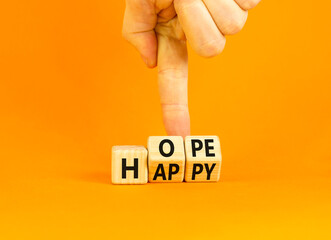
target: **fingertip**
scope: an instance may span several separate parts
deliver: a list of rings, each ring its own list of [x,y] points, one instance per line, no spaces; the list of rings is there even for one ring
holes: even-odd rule
[[[177,105],[164,105],[162,106],[163,114],[163,120],[166,131],[169,136],[181,136],[184,138],[189,135],[190,135],[190,119],[189,112],[187,106]]]
[[[173,130],[169,129],[166,131],[168,136],[181,136],[184,140],[185,138],[185,137],[190,135],[190,131],[189,128],[181,128],[183,129]]]
[[[152,68],[151,69],[156,67],[157,66],[157,62],[156,57],[150,58],[142,56],[142,58],[145,64],[148,68]]]

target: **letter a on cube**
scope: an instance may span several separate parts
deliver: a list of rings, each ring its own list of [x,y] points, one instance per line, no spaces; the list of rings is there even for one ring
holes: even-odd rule
[[[142,146],[113,146],[112,151],[112,184],[146,184],[148,180],[147,152],[146,148]]]
[[[186,165],[185,170],[185,182],[215,182],[219,181],[221,168],[221,162],[222,160],[220,142],[218,136],[187,136],[185,139]]]
[[[185,154],[184,147],[183,138],[179,136],[171,136],[163,137],[157,136],[153,136],[148,138],[148,154],[149,176],[149,182],[182,182],[184,178],[185,164]]]

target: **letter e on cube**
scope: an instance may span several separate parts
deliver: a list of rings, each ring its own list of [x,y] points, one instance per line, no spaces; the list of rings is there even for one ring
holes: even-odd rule
[[[185,182],[215,182],[219,181],[221,168],[221,162],[222,160],[220,142],[218,136],[187,136],[185,139],[186,165],[185,170]]]

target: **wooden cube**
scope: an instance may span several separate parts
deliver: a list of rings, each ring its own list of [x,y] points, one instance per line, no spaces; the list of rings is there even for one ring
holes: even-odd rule
[[[112,184],[143,184],[147,183],[148,179],[147,154],[147,149],[142,146],[113,146],[112,151]]]
[[[185,164],[185,154],[184,147],[183,138],[179,136],[171,136],[163,137],[157,136],[153,136],[148,138],[148,158],[149,178],[149,182],[182,182],[184,178]]]
[[[221,168],[221,163],[222,159],[219,138],[216,136],[187,136],[185,139],[186,165],[185,170],[185,182],[214,182],[219,181]]]

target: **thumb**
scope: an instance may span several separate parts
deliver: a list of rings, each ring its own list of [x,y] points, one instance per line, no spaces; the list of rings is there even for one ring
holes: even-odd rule
[[[156,25],[157,21],[157,16],[155,12],[154,6],[151,1],[147,0],[126,0],[126,7],[124,16],[123,27],[123,37],[127,40],[137,49],[147,66],[151,68],[155,67],[157,64],[157,42],[156,35],[154,29]]]
[[[183,32],[182,31],[177,18],[176,18],[167,23],[160,24],[156,27],[158,42],[158,76],[159,90],[162,107],[164,125],[168,135],[178,135],[184,137],[190,134],[190,120],[188,106],[187,81],[188,81],[188,58],[186,40]]]

